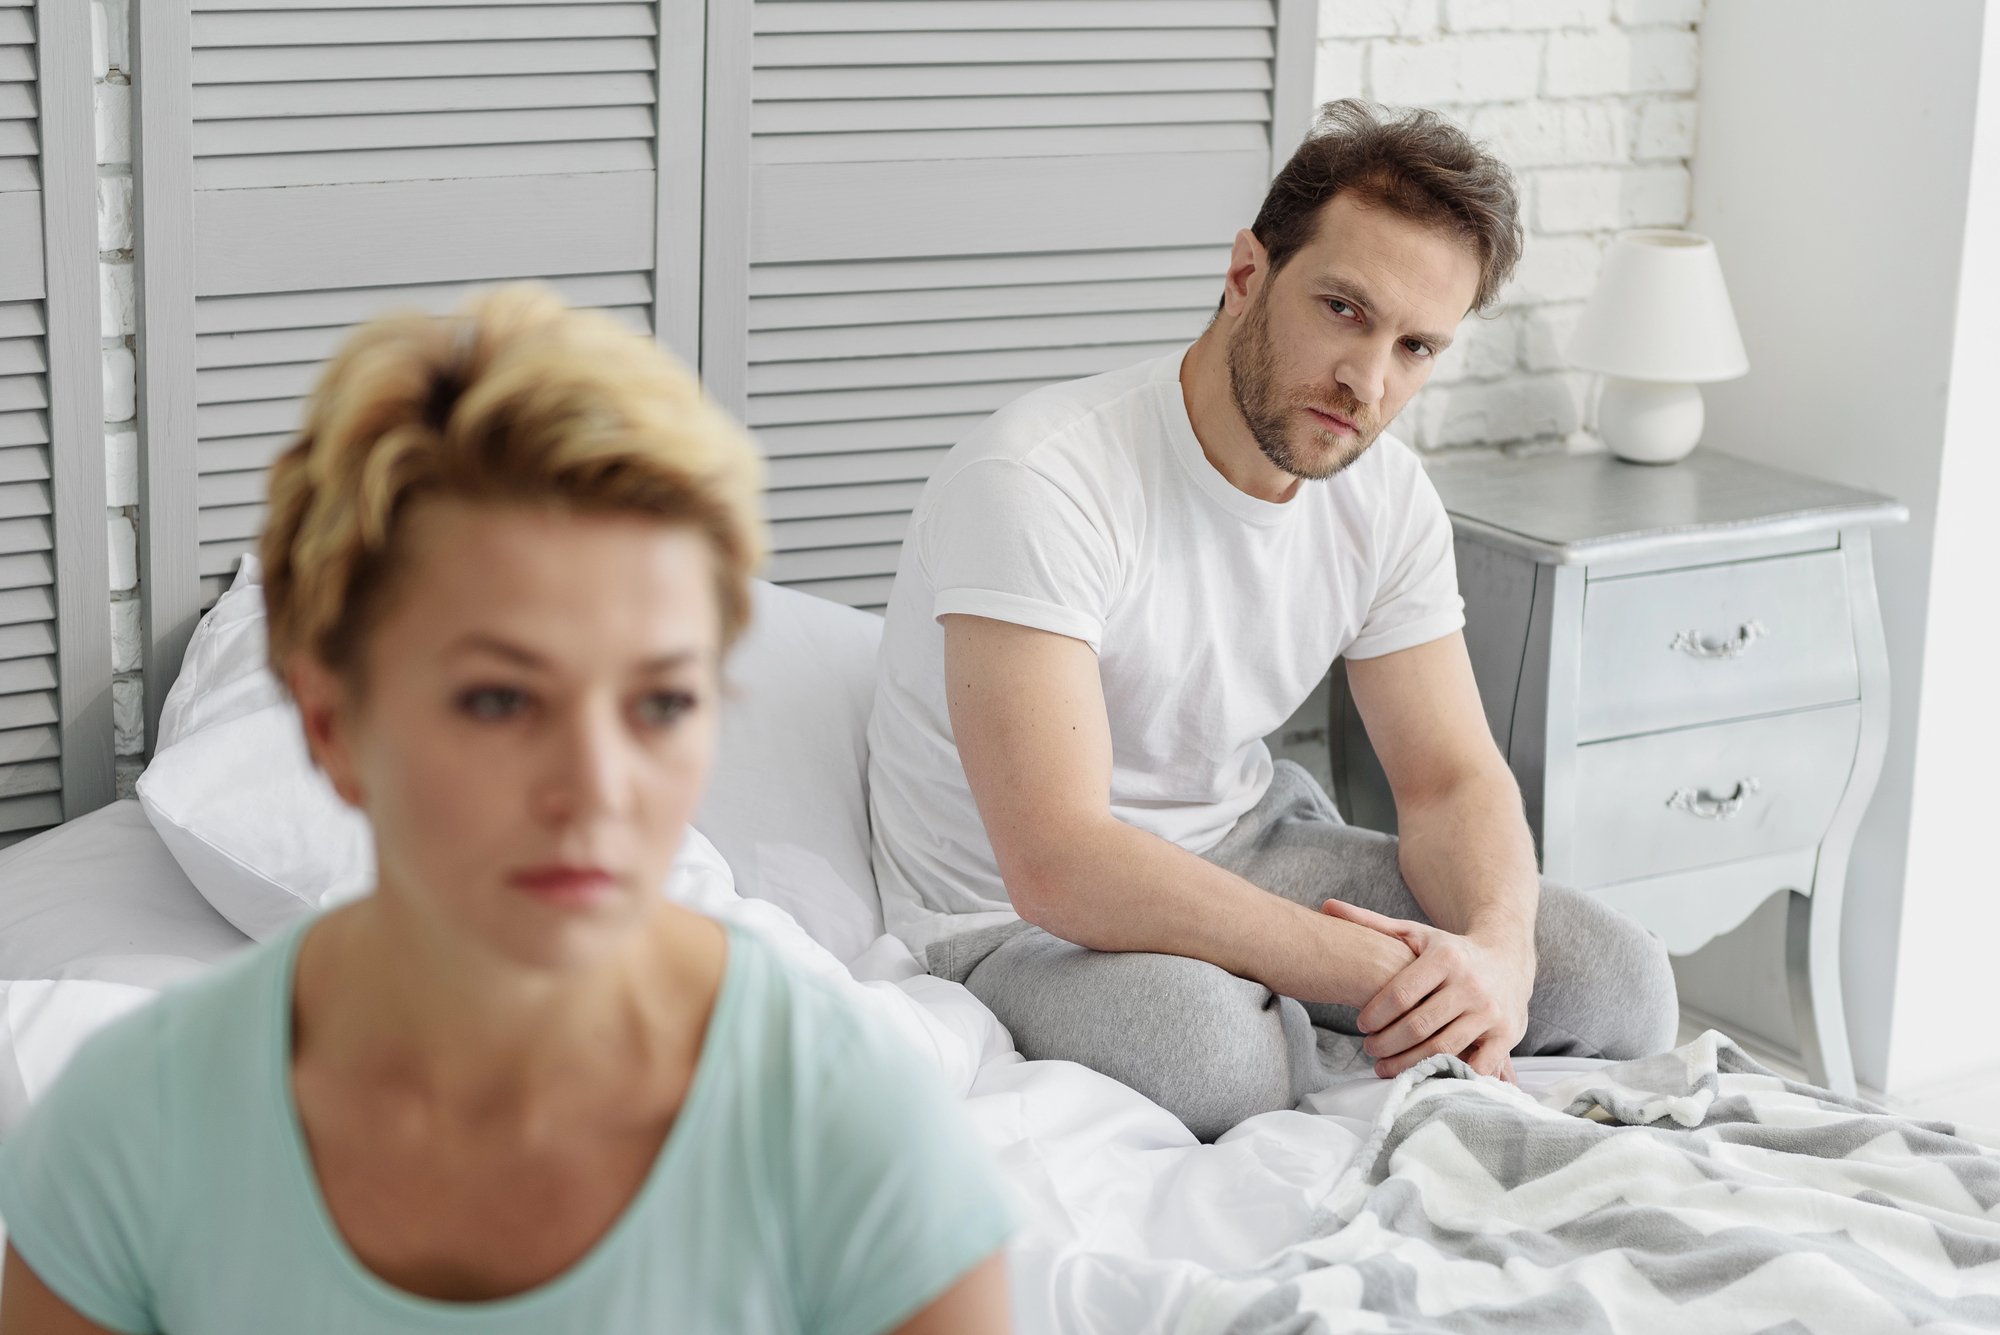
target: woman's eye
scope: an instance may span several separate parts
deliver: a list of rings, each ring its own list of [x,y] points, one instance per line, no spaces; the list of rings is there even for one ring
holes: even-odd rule
[[[660,691],[641,696],[635,707],[635,713],[640,724],[648,728],[666,727],[676,722],[695,708],[696,700],[692,693],[673,691]]]
[[[465,714],[479,721],[502,721],[516,716],[527,708],[530,700],[526,693],[517,689],[502,687],[481,687],[465,691],[459,698],[459,707]]]

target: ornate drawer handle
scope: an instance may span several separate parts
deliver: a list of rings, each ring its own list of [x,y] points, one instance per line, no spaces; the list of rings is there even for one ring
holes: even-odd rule
[[[1700,818],[1714,820],[1730,819],[1739,813],[1747,796],[1760,791],[1759,781],[1753,777],[1745,777],[1738,782],[1735,792],[1727,797],[1716,797],[1705,789],[1680,788],[1666,802],[1670,808],[1681,810]]]
[[[1769,633],[1758,621],[1749,621],[1741,625],[1733,638],[1713,644],[1706,642],[1698,630],[1685,630],[1677,633],[1669,648],[1679,650],[1695,657],[1707,659],[1740,657],[1758,639]]]

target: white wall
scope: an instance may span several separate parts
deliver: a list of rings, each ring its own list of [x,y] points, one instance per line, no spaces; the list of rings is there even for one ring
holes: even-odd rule
[[[1529,237],[1524,258],[1497,319],[1468,319],[1425,390],[1399,415],[1394,430],[1421,450],[1499,445],[1601,450],[1594,431],[1594,378],[1570,369],[1561,351],[1596,277],[1602,245],[1620,227],[1684,224],[1688,207],[1688,159],[1695,145],[1699,0],[1321,0],[1315,90],[1319,102],[1347,96],[1443,110],[1506,160],[1520,178]]]
[[[1878,534],[1876,560],[1895,693],[1890,746],[1880,786],[1853,851],[1844,934],[1843,969],[1858,1071],[1863,1083],[1893,1090],[1929,1072],[1936,1056],[1903,1047],[1965,983],[1944,976],[1987,958],[1995,934],[1962,916],[1979,905],[1970,885],[1992,862],[1979,837],[1990,820],[1949,828],[1994,783],[1976,770],[1976,794],[1952,799],[1954,746],[1963,747],[1983,667],[1966,658],[1992,624],[1950,624],[1987,615],[1994,602],[1976,529],[1994,464],[1977,439],[1990,431],[1992,386],[1971,386],[1961,403],[1951,393],[1984,0],[1938,0],[1888,7],[1866,0],[1763,0],[1710,5],[1702,20],[1701,147],[1694,161],[1691,227],[1716,239],[1752,363],[1747,378],[1709,388],[1708,446],[1895,495],[1911,507],[1910,525]],[[1716,950],[1736,949],[1743,970],[1769,969],[1782,947],[1769,914]],[[1791,1034],[1790,1021],[1767,996],[1767,1013],[1740,1018],[1775,1038]],[[1928,716],[1919,786],[1919,684],[1942,692]],[[1927,613],[1936,606],[1939,628],[1926,653]],[[1925,805],[1911,826],[1912,791],[1921,786]],[[1990,359],[1991,328],[1975,331]],[[1955,490],[1940,510],[1941,477]],[[1980,270],[1992,281],[1992,257],[1980,255]],[[1994,723],[1989,684],[1983,726]]]

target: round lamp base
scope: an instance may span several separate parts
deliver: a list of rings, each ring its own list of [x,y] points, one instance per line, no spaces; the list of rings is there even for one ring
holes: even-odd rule
[[[1606,375],[1598,410],[1599,430],[1608,447],[1622,460],[1659,465],[1678,461],[1693,450],[1701,438],[1706,413],[1700,388],[1695,384],[1643,382]]]

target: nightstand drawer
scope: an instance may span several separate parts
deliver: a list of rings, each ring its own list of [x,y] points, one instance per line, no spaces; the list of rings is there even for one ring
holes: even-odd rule
[[[1575,834],[1571,880],[1581,888],[1723,863],[1818,844],[1847,785],[1859,738],[1860,704],[1851,704],[1597,743],[1577,748]]]
[[[1856,699],[1859,688],[1843,553],[1834,551],[1590,582],[1584,594],[1578,740],[1591,741]]]

